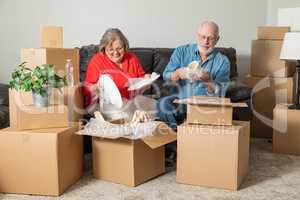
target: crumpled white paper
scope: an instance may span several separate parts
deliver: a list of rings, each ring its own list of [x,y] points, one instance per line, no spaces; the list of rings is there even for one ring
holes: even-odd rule
[[[154,131],[161,122],[156,121],[152,121],[141,123],[134,123],[116,124],[105,121],[101,114],[100,116],[96,116],[96,118],[91,118],[90,120],[84,128],[84,129],[77,132],[77,134],[82,135],[86,135],[107,138],[114,139],[122,137],[130,139],[138,139],[149,136],[152,136]]]

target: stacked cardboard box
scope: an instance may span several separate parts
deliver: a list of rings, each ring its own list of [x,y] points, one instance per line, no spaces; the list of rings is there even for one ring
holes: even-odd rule
[[[249,152],[250,126],[249,122],[235,121],[232,120],[232,109],[236,106],[246,106],[243,104],[232,104],[229,99],[208,97],[194,97],[190,99],[180,100],[175,102],[187,104],[187,121],[178,127],[177,138],[177,169],[176,180],[180,183],[220,188],[233,190],[237,190],[248,172],[249,166]]]
[[[49,107],[37,108],[32,105],[32,93],[12,90],[9,91],[10,107],[10,127],[5,129],[0,130],[0,192],[7,193],[37,194],[40,195],[52,195],[57,196],[63,193],[68,187],[76,182],[82,176],[83,154],[83,143],[82,136],[74,134],[79,130],[79,125],[78,121],[80,116],[74,108],[81,108],[82,103],[80,90],[73,87],[67,87],[62,89],[62,93],[56,90],[52,91],[53,98],[51,98]],[[45,64],[54,64],[55,71],[62,75],[64,72],[64,64],[67,59],[73,59],[75,83],[79,82],[79,59],[78,50],[73,49],[53,48],[46,48],[42,49],[21,49],[21,62],[27,62],[27,67],[33,68],[38,65]],[[60,42],[54,44],[60,46]],[[43,36],[45,42],[47,37]],[[51,40],[56,39],[51,36]]]
[[[249,86],[253,88],[252,97],[252,103],[253,117],[251,125],[251,136],[258,137],[271,138],[273,133],[272,127],[273,113],[273,109],[277,103],[285,103],[292,102],[293,94],[293,75],[295,71],[295,62],[280,60],[280,55],[281,47],[285,33],[290,31],[290,27],[258,27],[257,34],[258,39],[252,41],[250,75],[245,76],[245,83]]]

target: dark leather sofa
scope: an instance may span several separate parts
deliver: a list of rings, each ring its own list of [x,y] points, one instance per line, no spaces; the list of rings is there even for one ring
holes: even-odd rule
[[[4,84],[0,84],[0,129],[7,127],[9,124],[9,108],[8,91],[8,85]]]
[[[174,49],[170,48],[131,48],[130,51],[136,54],[140,61],[146,72],[147,73],[155,72],[162,75],[163,72],[167,64]],[[237,70],[236,55],[236,50],[233,48],[217,48],[217,50],[227,56],[230,62],[231,67],[230,72],[230,76],[231,82],[229,87],[226,93],[226,97],[230,98],[232,102],[236,102],[245,101],[250,99],[251,89],[242,84],[237,81],[238,74]],[[91,58],[98,50],[98,45],[88,45],[80,48],[80,78],[83,82],[88,62]],[[164,83],[161,77],[155,84],[158,88],[152,87],[151,91],[147,91],[147,95],[153,95],[153,98],[160,98],[164,96],[169,95],[169,91],[168,87]],[[159,92],[157,91],[159,88]]]

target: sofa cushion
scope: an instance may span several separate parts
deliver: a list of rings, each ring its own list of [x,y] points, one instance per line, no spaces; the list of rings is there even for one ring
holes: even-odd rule
[[[96,45],[91,44],[93,45],[83,46],[81,47],[79,51],[80,57],[80,81],[83,81],[85,77],[85,75],[87,68],[88,63],[94,54],[98,52],[100,46]]]
[[[0,105],[0,129],[7,127],[9,124],[9,107],[4,105]]]
[[[237,77],[238,76],[237,67],[236,50],[233,48],[232,47],[228,48],[223,48],[217,47],[219,48],[216,48],[219,52],[225,55],[229,59],[230,65],[230,78],[231,80]]]
[[[0,105],[4,105],[7,106],[9,105],[8,92],[8,85],[4,84],[0,84]]]
[[[172,54],[174,50],[175,49],[167,48],[156,48],[154,54],[154,64],[153,71],[157,73],[162,74],[169,61]]]
[[[153,71],[153,55],[154,51],[153,48],[130,48],[129,51],[135,54],[138,58],[146,73],[152,73]]]

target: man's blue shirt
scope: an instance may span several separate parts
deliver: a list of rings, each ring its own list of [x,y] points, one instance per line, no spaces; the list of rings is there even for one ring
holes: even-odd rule
[[[208,71],[215,84],[217,85],[217,91],[212,95],[219,96],[225,94],[226,89],[230,80],[230,63],[227,57],[219,52],[215,50],[210,54],[205,62],[202,62],[197,45],[198,44],[189,44],[180,46],[175,49],[170,59],[170,60],[163,73],[163,79],[166,81],[171,81],[171,74],[177,69],[182,67],[186,67],[193,61],[197,61],[201,64],[198,66]],[[180,80],[177,83],[179,84],[179,88],[176,89],[179,96],[179,98],[187,98],[193,96],[207,96],[208,94],[206,85],[202,81]]]

